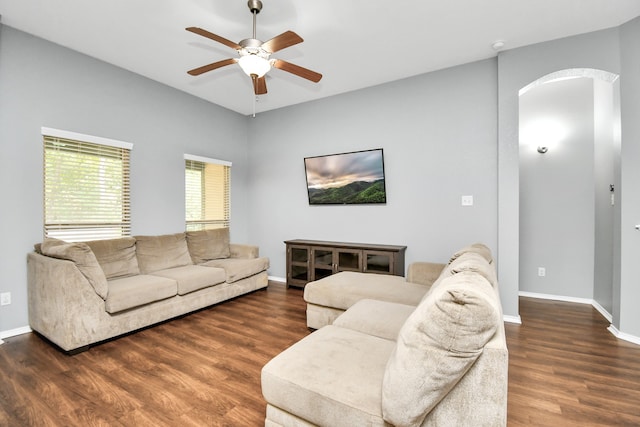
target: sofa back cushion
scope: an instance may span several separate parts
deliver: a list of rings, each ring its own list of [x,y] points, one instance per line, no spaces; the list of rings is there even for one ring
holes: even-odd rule
[[[108,295],[108,288],[107,279],[94,254],[89,246],[84,243],[71,243],[52,238],[46,238],[39,247],[42,254],[50,257],[72,261],[87,279],[94,289],[94,290],[102,299],[106,299]]]
[[[433,289],[409,317],[400,330],[395,348],[388,362],[383,380],[382,397],[382,408],[384,420],[394,425],[419,426],[426,416],[467,372],[482,352],[485,344],[493,337],[501,320],[499,303],[496,292],[488,281],[480,274],[468,270],[443,279],[437,288]]]
[[[228,258],[230,257],[230,237],[229,228],[221,228],[221,229],[190,231],[186,233],[189,253],[194,264],[201,264],[210,260]]]
[[[136,253],[140,272],[143,274],[175,267],[183,266],[192,264],[187,245],[185,232],[173,234],[156,236],[136,236]]]
[[[136,240],[132,237],[122,237],[122,238],[103,240],[99,240],[86,242],[93,252],[104,273],[108,279],[131,276],[140,274],[138,263],[136,256]]]

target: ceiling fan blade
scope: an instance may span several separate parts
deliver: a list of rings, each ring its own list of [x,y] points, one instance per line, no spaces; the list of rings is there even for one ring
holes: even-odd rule
[[[187,27],[186,30],[218,42],[236,50],[243,49],[240,45],[225,38],[212,33],[206,30],[202,29],[198,27]]]
[[[283,33],[263,43],[262,43],[261,47],[268,52],[273,53],[299,43],[303,42],[303,39],[293,31],[287,31]]]
[[[230,58],[223,60],[219,61],[203,66],[188,71],[188,75],[189,74],[193,76],[197,76],[206,72],[210,71],[229,65],[236,63],[238,60],[234,58]]]
[[[257,95],[267,94],[266,80],[265,77],[266,76],[258,77],[254,75],[252,77],[254,88],[254,93]]]
[[[283,60],[277,59],[272,62],[274,67],[293,74],[311,81],[316,83],[320,81],[322,77],[322,74],[313,71],[297,65],[285,61]]]

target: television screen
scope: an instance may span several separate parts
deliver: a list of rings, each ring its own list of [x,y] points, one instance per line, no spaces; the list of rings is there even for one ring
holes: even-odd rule
[[[382,149],[368,150],[304,158],[309,202],[310,205],[337,204],[386,204],[386,196],[383,153]]]

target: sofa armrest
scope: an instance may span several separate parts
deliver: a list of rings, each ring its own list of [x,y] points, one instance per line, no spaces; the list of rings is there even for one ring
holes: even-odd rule
[[[259,258],[259,247],[254,245],[231,243],[230,246],[230,258]]]
[[[437,280],[446,264],[425,262],[415,262],[409,265],[407,277],[408,282],[430,286]]]
[[[53,258],[32,252],[27,255],[28,295],[28,301],[29,323],[32,328],[59,346],[66,351],[72,350],[87,344],[86,337],[90,335],[95,326],[93,323],[100,311],[105,312],[105,302],[94,290],[91,284],[72,261]]]

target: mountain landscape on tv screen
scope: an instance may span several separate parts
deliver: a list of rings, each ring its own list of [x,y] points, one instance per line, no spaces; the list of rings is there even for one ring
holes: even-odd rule
[[[378,203],[386,203],[385,184],[384,179],[380,179],[372,182],[360,181],[350,183],[342,187],[321,189],[308,188],[310,204],[355,204]]]

